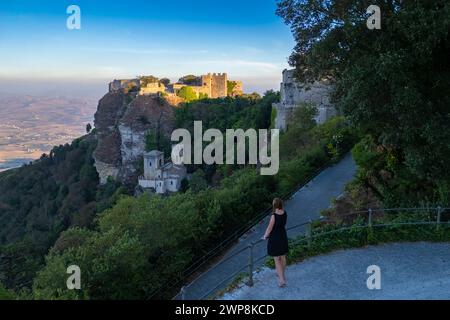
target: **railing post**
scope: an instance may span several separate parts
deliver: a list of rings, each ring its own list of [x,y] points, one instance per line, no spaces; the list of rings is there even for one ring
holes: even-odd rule
[[[187,287],[183,286],[180,291],[180,294],[181,300],[186,300],[186,288]]]
[[[441,221],[441,216],[442,210],[441,206],[438,206],[437,209],[436,227],[436,229],[439,229]]]
[[[253,265],[254,261],[253,256],[253,242],[249,247],[249,265],[248,263],[249,269],[249,279],[247,285],[251,287],[254,283],[253,282]]]
[[[372,217],[373,219],[372,214],[372,210],[370,207],[368,210],[368,225],[370,229],[372,226]]]
[[[311,247],[312,243],[312,220],[310,219],[308,223],[306,231],[307,241],[308,247]]]

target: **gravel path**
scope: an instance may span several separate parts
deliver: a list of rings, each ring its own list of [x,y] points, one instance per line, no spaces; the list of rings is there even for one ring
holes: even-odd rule
[[[418,243],[396,243],[349,250],[341,250],[325,255],[314,257],[297,264],[288,267],[286,275],[288,285],[284,288],[278,288],[275,271],[265,268],[255,275],[254,287],[243,285],[231,292],[224,295],[221,299],[230,300],[241,299],[260,300],[343,299],[450,299],[450,243],[432,243],[420,242]],[[376,265],[380,267],[381,273],[381,290],[368,290],[366,282],[369,276],[366,268],[371,265]]]

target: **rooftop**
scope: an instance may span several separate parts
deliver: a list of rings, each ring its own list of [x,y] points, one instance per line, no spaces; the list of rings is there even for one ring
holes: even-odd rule
[[[144,154],[144,158],[146,156],[153,157],[157,157],[164,154],[162,153],[164,152],[162,152],[158,150],[153,150],[149,152],[145,152]]]

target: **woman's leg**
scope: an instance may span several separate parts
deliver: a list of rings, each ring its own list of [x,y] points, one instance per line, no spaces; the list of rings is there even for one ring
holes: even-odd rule
[[[285,284],[285,282],[283,272],[283,267],[281,257],[277,256],[279,257],[274,257],[275,266],[276,270],[279,280],[279,285],[281,286]]]
[[[274,257],[274,260],[276,272],[280,283],[281,277],[281,272],[282,272],[281,268],[281,264],[279,258],[280,257]]]
[[[285,277],[286,261],[286,257],[284,254],[282,257],[281,255],[282,271],[282,275],[283,283],[287,282],[286,281]]]

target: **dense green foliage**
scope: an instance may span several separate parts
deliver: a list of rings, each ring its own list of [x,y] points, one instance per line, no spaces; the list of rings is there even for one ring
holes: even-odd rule
[[[178,82],[187,85],[199,85],[200,83],[200,77],[193,75],[188,75],[181,77]]]
[[[54,244],[61,232],[71,227],[90,227],[97,212],[103,211],[114,203],[118,186],[113,181],[101,187],[98,186],[98,176],[93,164],[92,152],[95,147],[96,142],[91,134],[74,141],[71,145],[60,146],[53,148],[49,155],[44,155],[38,160],[33,163],[20,168],[6,171],[0,174],[0,281],[9,288],[19,288],[30,285],[35,273],[43,264],[43,258],[50,246]]]
[[[15,295],[13,291],[6,289],[0,282],[0,300],[11,300],[15,299]]]
[[[233,91],[237,84],[235,81],[229,81],[228,79],[227,84],[227,95],[231,96],[230,95],[234,92]]]
[[[214,188],[206,188],[203,171],[195,171],[193,185],[186,192],[173,195],[167,198],[143,196],[137,197],[124,197],[112,208],[105,211],[99,217],[96,231],[72,229],[63,233],[59,239],[65,239],[63,249],[53,248],[46,260],[46,267],[40,271],[34,283],[33,293],[36,298],[85,298],[98,299],[111,298],[130,299],[151,297],[154,292],[183,277],[183,272],[194,260],[207,252],[219,242],[268,207],[273,197],[290,191],[310,176],[316,169],[333,159],[334,154],[329,152],[327,146],[336,134],[348,135],[344,141],[355,141],[354,135],[348,131],[343,119],[337,118],[322,126],[313,126],[308,130],[314,130],[318,138],[283,157],[279,174],[275,176],[262,176],[255,167],[249,166],[233,171]],[[196,113],[195,119],[208,120],[209,125],[230,125],[225,122],[251,114],[253,108],[262,108],[259,100],[252,103],[238,98],[210,100],[187,105],[179,110],[178,121],[188,121]],[[76,292],[65,289],[65,269],[68,264],[78,264],[84,272],[82,290]],[[341,154],[352,146],[348,144],[335,145]],[[215,105],[208,110],[216,111],[216,118],[201,109],[209,109],[209,105]],[[163,290],[154,297],[166,296]],[[281,139],[288,138],[292,141],[292,137],[285,135]],[[223,117],[223,112],[228,112],[228,117]],[[256,117],[248,117],[254,121]],[[268,119],[271,113],[268,109]]]
[[[105,186],[99,187],[97,174],[93,166],[92,151],[96,143],[92,135],[77,139],[73,144],[54,148],[52,152],[35,163],[20,169],[8,171],[0,176],[0,188],[4,188],[0,204],[11,206],[10,215],[3,216],[11,233],[5,231],[5,243],[1,252],[2,262],[6,262],[6,267],[2,267],[0,280],[9,288],[19,289],[32,284],[32,299],[145,299],[158,292],[155,297],[167,296],[167,292],[158,290],[183,278],[185,270],[196,260],[229,235],[250,221],[269,206],[273,197],[284,195],[306,180],[319,168],[336,159],[350,148],[356,138],[342,118],[336,118],[319,127],[311,120],[314,114],[313,109],[305,107],[295,113],[290,130],[281,137],[281,161],[279,174],[275,176],[262,176],[255,165],[194,167],[190,184],[183,182],[183,192],[166,197],[144,194],[138,197],[126,196],[115,182],[110,179]],[[271,106],[279,97],[277,93],[268,92],[262,98],[257,95],[218,99],[204,99],[184,104],[175,110],[177,126],[193,130],[193,120],[203,120],[204,129],[217,128],[223,131],[228,128],[268,128],[271,123]],[[67,275],[66,270],[69,265],[79,265],[82,271],[82,290],[66,290]],[[147,138],[147,148],[160,147],[157,137],[150,132]],[[22,214],[20,220],[10,219],[14,214]],[[37,221],[48,228],[36,228]],[[305,125],[298,125],[296,121],[304,121]],[[18,233],[16,240],[11,237]],[[50,207],[55,209],[49,214]]]
[[[187,102],[190,102],[198,99],[197,93],[195,92],[191,86],[183,86],[177,93],[177,95],[182,98]]]
[[[233,98],[229,97],[223,98],[198,100],[190,103],[186,103],[176,110],[176,128],[187,128],[193,136],[193,129],[194,121],[202,121],[203,132],[211,128],[215,128],[225,133],[226,129],[235,128],[239,128],[246,130],[250,128],[259,129],[269,128],[270,122],[271,104],[279,99],[279,95],[269,90],[262,98],[252,95]],[[188,165],[188,171],[193,172],[198,169],[202,169],[205,173],[205,177],[208,182],[214,184],[216,180],[224,176],[229,176],[234,170],[244,167],[240,165],[215,166],[217,165]]]
[[[244,129],[253,128],[257,129],[268,128],[270,125],[271,104],[279,99],[279,95],[272,91],[268,91],[262,98],[251,96],[242,96],[234,98],[229,97],[213,99],[206,99],[184,104],[182,107],[176,110],[176,127],[181,128],[186,128],[193,132],[193,122],[197,120],[201,120],[205,131],[210,128],[220,129],[223,133],[226,129],[233,128],[240,128]]]
[[[289,62],[296,67],[298,79],[306,81],[327,77],[333,80],[336,89],[334,99],[349,120],[370,137],[357,150],[358,163],[364,168],[365,184],[373,186],[387,205],[413,205],[430,201],[448,205],[450,188],[450,131],[448,125],[450,121],[450,49],[450,5],[449,1],[411,0],[366,1],[354,0],[347,1],[331,0],[281,0],[278,5],[278,13],[291,27],[297,44]],[[378,5],[381,9],[381,30],[369,30],[366,26],[366,10],[371,5]],[[370,156],[361,154],[365,149]]]
[[[158,81],[167,87],[170,83],[170,79],[166,78],[162,78]]]
[[[145,137],[145,151],[147,151],[158,150],[164,152],[165,156],[165,157],[169,157],[171,153],[171,148],[172,142],[171,144],[170,138],[163,134],[161,134],[160,130],[154,129],[149,129]]]

